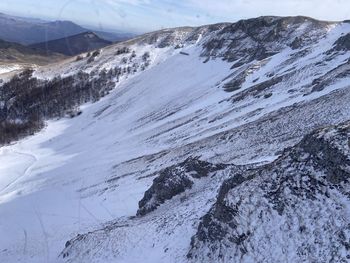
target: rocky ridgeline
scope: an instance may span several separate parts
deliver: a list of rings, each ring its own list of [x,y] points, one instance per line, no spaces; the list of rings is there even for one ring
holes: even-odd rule
[[[251,86],[242,93],[236,93],[232,99],[233,103],[239,102],[249,97],[257,98],[261,97],[270,98],[274,93],[270,90],[284,82],[290,82],[295,83],[312,76],[302,76],[302,72],[320,71],[323,66],[335,59],[342,53],[349,50],[349,33],[334,41],[333,46],[320,55],[324,56],[323,62],[318,61],[311,61],[299,67],[293,67],[287,70],[288,66],[298,62],[302,58],[312,53],[313,48],[319,41],[327,36],[330,28],[339,24],[332,22],[319,21],[311,18],[301,16],[293,17],[280,17],[268,16],[239,21],[235,23],[223,23],[195,28],[188,27],[164,30],[148,34],[139,39],[139,43],[154,45],[159,48],[172,47],[176,49],[192,45],[196,43],[202,47],[201,55],[206,63],[211,59],[222,59],[232,64],[232,73],[223,82],[222,88],[228,92],[234,92],[240,90],[250,75],[265,65],[273,56],[289,49],[293,50],[293,54],[282,64],[276,68],[276,72],[267,72],[265,81],[261,81],[257,78]],[[303,84],[304,96],[312,93],[321,91],[326,87],[349,75],[346,61],[343,65],[320,76],[316,74],[310,83]]]
[[[201,180],[223,170],[227,171],[226,178],[220,188],[213,205],[200,220],[197,230],[189,245],[187,256],[182,262],[284,262],[288,260],[292,262],[348,262],[350,258],[350,220],[348,215],[350,192],[350,122],[317,130],[306,136],[296,146],[286,149],[276,161],[260,167],[246,166],[216,165],[192,157],[180,163],[162,170],[142,199],[139,204],[138,216],[126,222],[120,220],[100,230],[80,235],[68,242],[61,256],[69,262],[74,262],[75,257],[89,258],[89,254],[100,257],[100,249],[90,251],[91,245],[109,244],[111,237],[118,238],[113,242],[120,242],[119,238],[132,229],[128,229],[129,225],[157,221],[165,215],[156,213],[158,207],[194,186],[196,179]],[[165,232],[166,225],[162,224],[160,228]],[[147,213],[151,217],[144,217]]]
[[[303,262],[311,260],[315,262],[348,262],[350,258],[350,220],[348,215],[350,191],[350,121],[343,124],[318,130],[308,135],[296,146],[285,150],[281,157],[271,164],[236,175],[224,182],[221,188],[214,206],[202,219],[196,234],[192,239],[191,248],[188,254],[188,259],[193,262],[283,262],[287,258],[294,262]]]
[[[307,17],[262,17],[254,19],[242,20],[236,23],[226,25],[220,30],[211,35],[204,43],[204,48],[202,56],[211,57],[220,57],[229,62],[237,62],[233,67],[237,67],[256,60],[262,60],[275,54],[287,47],[294,49],[299,49],[323,37],[327,32],[327,26],[332,23],[318,21]]]
[[[145,193],[144,197],[139,203],[139,208],[137,212],[137,216],[143,216],[153,211],[160,205],[187,190],[192,188],[195,179],[199,179],[207,176],[217,171],[225,169],[228,165],[222,164],[213,164],[203,161],[196,157],[190,157],[183,162],[164,169],[165,170],[160,171],[158,176],[154,180],[152,185]]]
[[[255,60],[262,60],[278,53],[285,48],[299,49],[316,42],[327,34],[328,27],[335,23],[319,21],[308,17],[299,16],[295,17],[286,17],[265,16],[263,17],[241,20],[235,23],[221,23],[198,27],[185,27],[163,30],[146,34],[132,41],[142,44],[154,45],[159,48],[172,47],[179,48],[199,42],[203,47],[201,57],[212,58],[221,58],[229,62],[237,62],[233,67],[237,67]],[[346,47],[346,37],[342,37],[345,39],[339,41],[337,50]]]

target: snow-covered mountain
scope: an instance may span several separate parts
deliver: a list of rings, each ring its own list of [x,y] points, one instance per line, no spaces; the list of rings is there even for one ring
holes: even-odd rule
[[[349,260],[349,164],[350,112],[350,22],[323,22],[304,17],[262,17],[243,21],[192,28],[169,29],[147,34],[132,40],[107,47],[95,52],[47,66],[34,68],[34,72],[10,81],[10,74],[0,75],[5,83],[0,88],[0,116],[5,123],[24,123],[34,111],[38,118],[47,120],[45,128],[35,134],[0,148],[0,262],[276,262],[345,262]],[[17,84],[32,83],[24,91]]]

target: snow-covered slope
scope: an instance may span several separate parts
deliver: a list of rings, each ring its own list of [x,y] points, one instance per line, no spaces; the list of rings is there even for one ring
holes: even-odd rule
[[[20,69],[20,66],[18,65],[1,65],[0,68],[0,74],[2,74],[6,73]]]
[[[350,119],[350,55],[347,37],[350,32],[350,24],[321,22],[301,17],[293,18],[264,17],[231,24],[220,24],[195,28],[182,28],[160,31],[102,49],[96,56],[70,59],[54,65],[36,68],[34,76],[41,79],[52,79],[56,76],[68,76],[83,71],[93,76],[101,71],[120,67],[125,74],[114,78],[115,89],[97,102],[81,105],[82,114],[72,119],[48,120],[45,130],[0,149],[0,262],[153,262],[219,261],[227,240],[216,240],[208,244],[201,239],[203,221],[219,202],[218,192],[226,180],[278,158],[285,148],[295,145],[308,133],[316,128],[338,124]],[[241,190],[242,200],[247,197],[243,193],[250,190],[258,196],[264,189],[257,188],[257,193],[250,187]],[[319,257],[315,256],[315,260],[321,260],[329,244],[325,242]],[[249,254],[253,255],[259,243],[250,243]],[[252,241],[269,227],[262,225]],[[290,244],[282,242],[281,248],[284,252]],[[254,180],[266,180],[255,173]],[[348,200],[343,196],[338,201],[347,204]],[[315,202],[314,206],[328,201],[323,199]],[[340,229],[348,223],[339,220]],[[340,216],[343,210],[331,210]],[[247,201],[247,209],[255,203]],[[231,251],[226,254],[233,257],[237,255]],[[271,248],[259,248],[271,252]],[[213,247],[223,249],[219,253]],[[126,47],[131,51],[121,52]],[[165,194],[161,189],[170,189]]]
[[[215,262],[219,259],[224,262],[349,262],[349,206],[350,146],[349,142],[350,132],[350,121],[337,126],[321,129],[307,136],[297,146],[286,150],[278,160],[265,166],[251,170],[237,173],[223,183],[216,202],[207,214],[202,218],[196,234],[193,238],[188,256],[191,262]]]

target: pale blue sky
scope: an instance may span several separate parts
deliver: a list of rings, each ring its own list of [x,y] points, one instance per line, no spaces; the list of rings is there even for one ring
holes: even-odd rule
[[[243,18],[249,18],[264,15],[304,15],[326,20],[341,20],[350,19],[350,0],[0,0],[0,11],[6,13],[31,17],[36,17],[53,20],[71,20],[83,25],[91,25],[105,29],[111,29],[143,32],[162,28],[189,25],[193,26],[221,22],[233,22]]]

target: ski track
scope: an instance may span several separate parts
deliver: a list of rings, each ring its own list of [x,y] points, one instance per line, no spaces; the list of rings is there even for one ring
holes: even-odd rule
[[[24,153],[12,150],[11,151],[19,156],[25,156],[30,158],[31,159],[32,159],[31,163],[24,171],[22,175],[18,176],[15,180],[11,182],[3,188],[0,192],[0,196],[5,193],[7,189],[8,189],[17,182],[26,177],[26,176],[30,170],[35,164],[37,161],[38,160],[36,156],[30,153]]]

